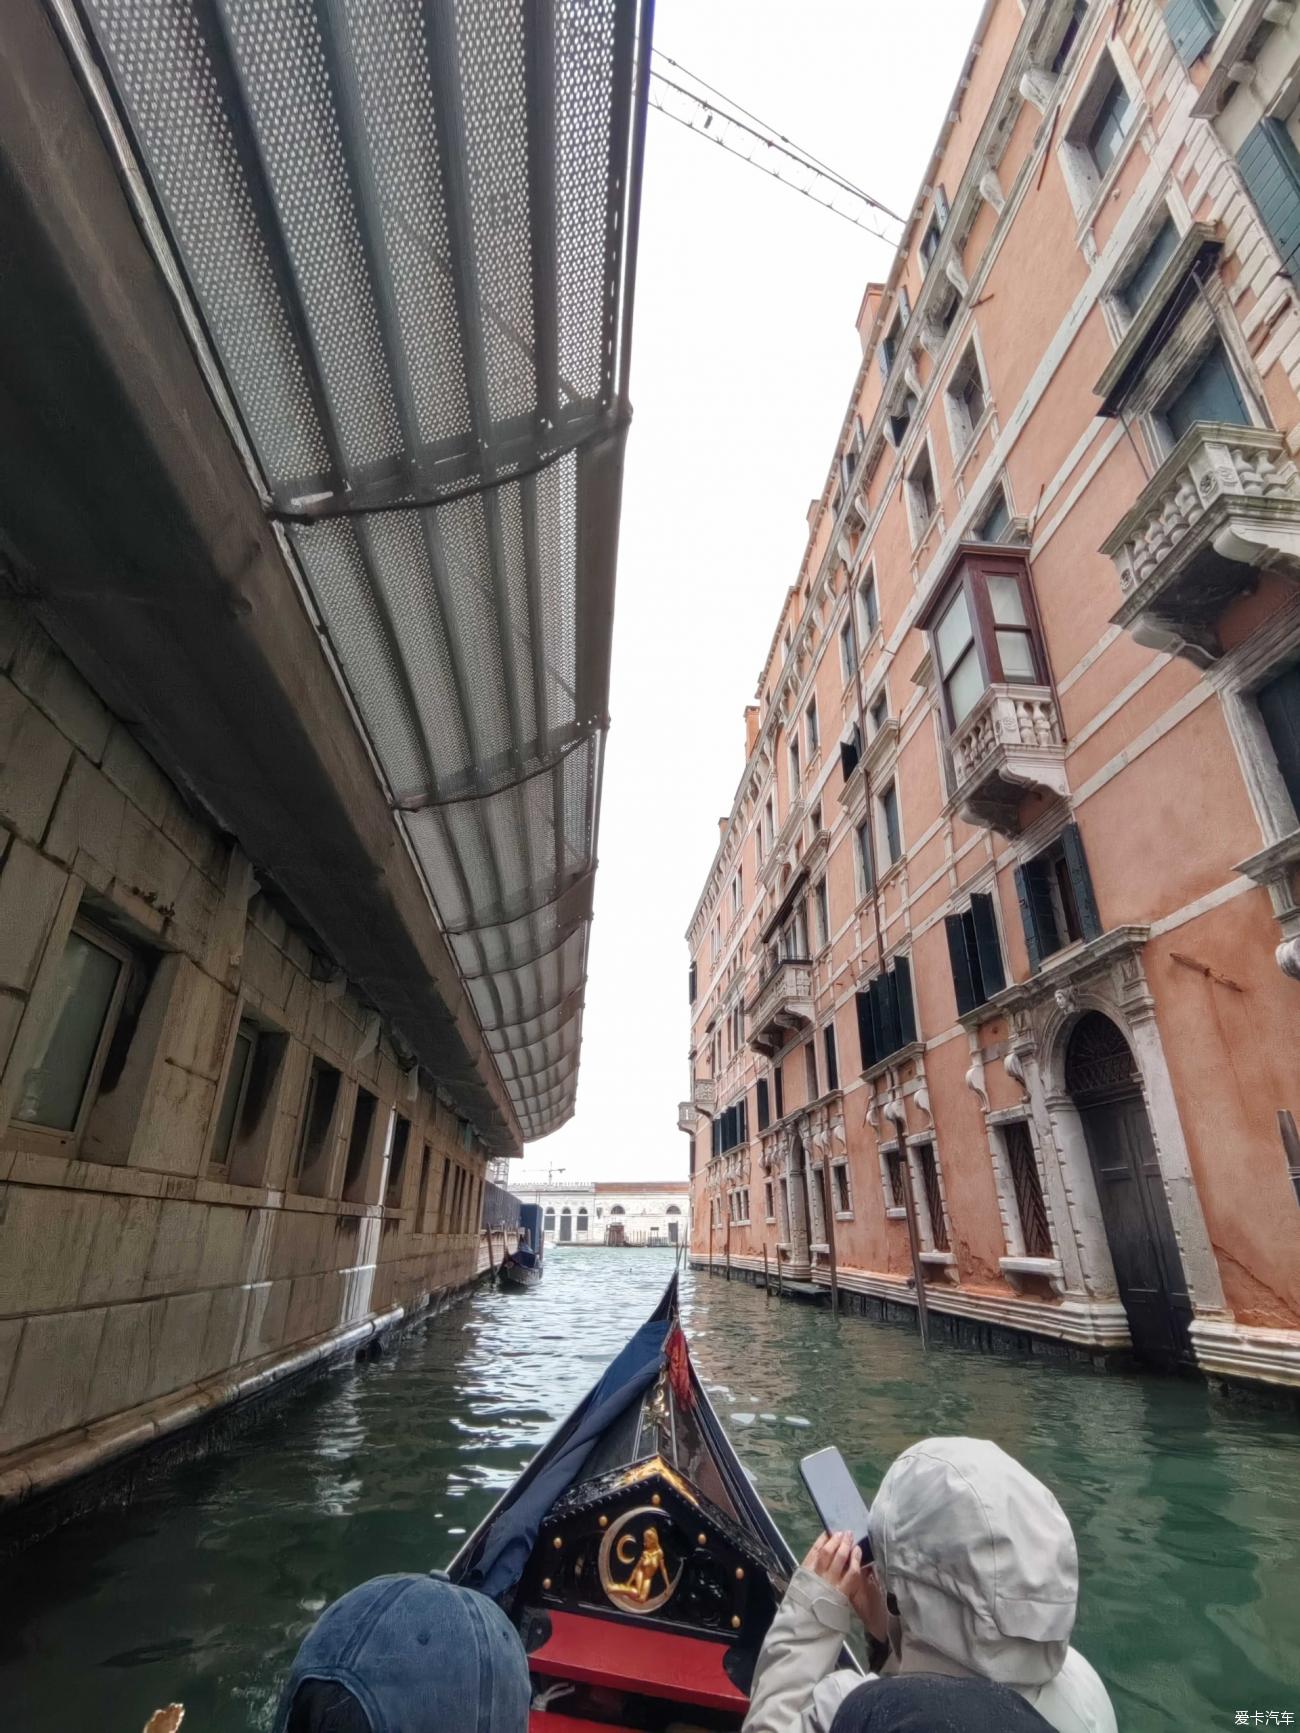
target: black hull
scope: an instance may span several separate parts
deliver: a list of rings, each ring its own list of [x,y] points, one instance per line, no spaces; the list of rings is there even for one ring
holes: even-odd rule
[[[507,1262],[500,1267],[499,1278],[501,1285],[522,1290],[533,1288],[541,1282],[543,1272],[541,1268],[531,1268]]]

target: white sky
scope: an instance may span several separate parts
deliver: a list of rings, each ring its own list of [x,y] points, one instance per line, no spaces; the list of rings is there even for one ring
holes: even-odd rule
[[[631,373],[635,419],[629,437],[615,618],[611,711],[581,1072],[574,1120],[528,1149],[514,1176],[562,1169],[568,1180],[685,1177],[689,1142],[675,1122],[688,1082],[687,925],[718,842],[717,817],[728,813],[744,764],[743,708],[752,699],[780,606],[805,551],[807,503],[821,491],[861,355],[853,323],[866,281],[886,275],[893,250],[652,110],[649,123]],[[655,45],[903,215],[914,200],[980,10],[980,0],[658,0]]]

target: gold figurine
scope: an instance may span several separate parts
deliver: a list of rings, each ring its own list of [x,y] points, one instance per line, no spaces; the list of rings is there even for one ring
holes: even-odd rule
[[[651,1596],[656,1578],[662,1576],[665,1590],[671,1588],[665,1556],[661,1547],[657,1528],[650,1526],[644,1530],[642,1551],[626,1583],[609,1583],[611,1593],[626,1596],[640,1605],[645,1603]],[[631,1557],[623,1552],[624,1545],[636,1545],[630,1533],[620,1536],[614,1553],[621,1565],[631,1564]]]

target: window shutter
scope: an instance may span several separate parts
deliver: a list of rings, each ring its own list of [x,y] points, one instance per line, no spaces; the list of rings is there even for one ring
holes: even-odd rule
[[[904,1046],[917,1041],[917,1031],[914,1000],[909,959],[900,958],[895,965],[893,972],[894,994],[897,1010],[899,1046]]]
[[[876,348],[877,361],[882,377],[887,380],[890,372],[890,359],[886,342],[883,338]]]
[[[1006,982],[992,895],[976,893],[971,898],[971,917],[975,936],[977,957],[984,998],[989,998],[1004,988]]]
[[[1168,0],[1163,13],[1176,52],[1184,65],[1189,67],[1201,56],[1217,34],[1221,26],[1221,20],[1212,0]]]
[[[873,983],[876,1029],[879,1053],[882,1058],[892,1054],[901,1044],[898,1031],[898,1010],[895,979],[891,973],[879,975]]]
[[[1281,256],[1284,268],[1294,277],[1297,273],[1297,256],[1300,251],[1300,156],[1284,125],[1275,119],[1265,119],[1248,135],[1238,154],[1238,165],[1262,219]]]
[[[1296,810],[1300,815],[1300,664],[1272,679],[1256,693],[1256,702],[1276,757],[1281,778]]]
[[[838,1063],[834,1024],[828,1024],[823,1031],[828,1090],[832,1091],[839,1088]]]
[[[776,1065],[773,1074],[775,1098],[776,1115],[779,1120],[784,1116],[783,1065]]]
[[[1044,873],[1043,862],[1032,860],[1015,868],[1015,881],[1031,972],[1036,972],[1040,967],[1044,956],[1056,947],[1049,938],[1045,951],[1043,937],[1039,931],[1036,913],[1036,903],[1031,888],[1031,880],[1035,874],[1041,879]]]
[[[973,1009],[978,1002],[967,955],[965,928],[962,915],[945,916],[945,923],[952,975],[955,989],[957,1009],[959,1016]]]
[[[876,1045],[873,1012],[872,991],[870,987],[866,992],[859,991],[856,995],[856,1007],[862,1065],[863,1070],[871,1068],[878,1060]]]
[[[743,1143],[748,1142],[747,1098],[742,1098],[739,1107],[739,1141]]]
[[[769,1099],[768,1084],[766,1079],[759,1079],[756,1088],[757,1118],[758,1127],[760,1131],[765,1130],[769,1122]]]
[[[1097,938],[1103,930],[1100,920],[1078,826],[1070,823],[1062,833],[1062,846],[1081,927],[1085,941]]]
[[[860,756],[856,727],[854,733],[849,739],[840,741],[840,752],[842,775],[845,782],[850,779],[857,767]]]

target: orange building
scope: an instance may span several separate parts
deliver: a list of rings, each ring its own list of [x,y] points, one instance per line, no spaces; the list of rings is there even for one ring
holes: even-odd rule
[[[989,0],[887,282],[868,286],[859,318],[863,354],[795,583],[787,595],[747,721],[745,766],[691,925],[691,1096],[678,1117],[692,1138],[692,1256],[826,1284],[834,1245],[841,1291],[868,1312],[915,1304],[908,1193],[930,1310],[957,1334],[996,1327],[1096,1352],[1133,1346],[1148,1359],[1271,1384],[1300,1386],[1300,1171],[1278,1115],[1300,1111],[1300,411],[1300,13],[1254,1]]]

